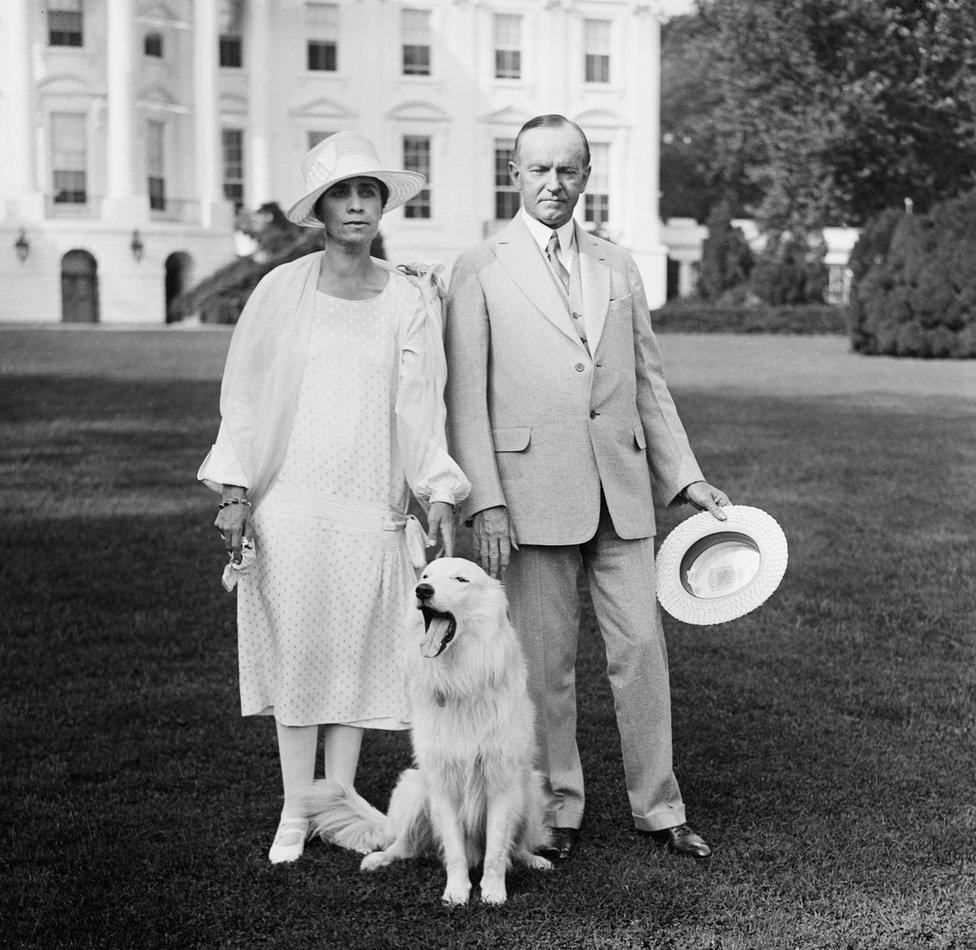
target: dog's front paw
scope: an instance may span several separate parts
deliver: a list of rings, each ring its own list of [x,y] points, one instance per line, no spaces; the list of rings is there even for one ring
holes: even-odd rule
[[[360,865],[360,870],[364,872],[372,872],[387,866],[392,863],[393,859],[384,851],[376,851],[366,855],[363,859]]]
[[[540,855],[531,854],[526,857],[525,862],[526,866],[534,870],[545,871],[552,871],[554,867],[553,863],[548,859]]]
[[[483,878],[480,884],[481,895],[481,899],[483,903],[494,905],[499,905],[505,903],[507,898],[507,894],[504,879],[488,880]]]
[[[463,884],[449,882],[442,896],[442,902],[447,905],[454,906],[465,905],[468,901],[470,890],[470,883],[466,882]]]

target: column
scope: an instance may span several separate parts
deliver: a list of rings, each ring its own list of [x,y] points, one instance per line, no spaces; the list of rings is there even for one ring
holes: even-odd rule
[[[491,101],[485,90],[484,77],[488,69],[482,50],[479,17],[486,15],[482,9],[471,4],[455,3],[444,8],[443,50],[437,68],[443,76],[450,77],[448,107],[451,118],[445,125],[439,156],[437,191],[442,215],[448,219],[444,232],[445,258],[453,259],[458,250],[475,245],[484,238],[484,226],[493,216],[494,203],[492,130],[480,120],[490,109]]]
[[[138,130],[135,109],[135,77],[134,66],[135,44],[134,17],[135,5],[128,0],[107,0],[108,20],[107,36],[108,64],[107,181],[107,195],[104,212],[105,219],[127,225],[143,223],[148,220],[148,203],[145,185],[136,186],[135,148]]]
[[[195,0],[193,29],[194,123],[197,198],[200,204],[200,224],[206,228],[217,227],[221,229],[230,227],[231,212],[223,198],[221,178],[220,123],[218,104],[218,32],[216,0]]]
[[[661,223],[659,219],[660,105],[660,24],[656,4],[648,0],[633,0],[629,6],[629,16],[623,21],[626,36],[622,46],[627,62],[620,65],[625,71],[630,102],[628,110],[631,120],[628,150],[629,166],[627,177],[631,185],[626,194],[632,196],[630,222],[624,221],[629,247],[641,272],[650,306],[654,308],[664,304],[666,297],[666,268],[667,252],[661,241]]]
[[[7,157],[8,178],[6,184],[9,197],[9,216],[23,220],[41,220],[43,216],[43,196],[38,184],[36,159],[35,94],[31,57],[33,34],[29,0],[8,0],[4,5],[3,24],[7,70],[8,95],[6,105],[10,121],[9,134],[4,145]]]
[[[270,145],[271,131],[269,113],[271,74],[270,65],[270,46],[272,37],[271,4],[258,0],[251,0],[247,9],[245,29],[246,40],[244,65],[248,78],[248,147],[245,151],[245,205],[252,209],[275,199],[271,189],[270,168]]]

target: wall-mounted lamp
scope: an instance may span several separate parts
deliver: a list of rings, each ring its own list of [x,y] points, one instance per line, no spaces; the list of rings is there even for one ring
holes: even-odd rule
[[[17,239],[14,244],[15,251],[20,262],[23,263],[27,260],[30,250],[30,244],[26,236],[25,230],[21,228]]]
[[[144,253],[144,244],[138,230],[133,230],[130,246],[134,259],[138,262],[142,260]]]

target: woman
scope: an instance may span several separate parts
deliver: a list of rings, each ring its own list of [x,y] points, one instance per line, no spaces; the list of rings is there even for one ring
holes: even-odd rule
[[[325,776],[353,785],[363,729],[406,729],[409,716],[404,686],[403,653],[409,633],[422,620],[409,604],[426,548],[440,535],[446,555],[453,551],[454,505],[465,497],[471,486],[445,450],[443,392],[446,370],[441,337],[441,300],[431,277],[407,276],[368,255],[383,212],[404,204],[425,185],[423,175],[383,169],[372,141],[357,133],[342,131],[310,150],[302,164],[307,193],[287,213],[293,223],[326,229],[325,249],[274,269],[257,285],[242,314],[230,344],[221,391],[221,423],[216,442],[197,476],[222,495],[216,522],[234,562],[241,564],[243,537],[254,540],[254,566],[239,574],[238,629],[242,714],[275,717],[285,802],[269,857],[272,863],[294,861],[302,854],[308,829],[302,798],[313,779],[319,725],[323,725]],[[428,511],[428,536],[406,512],[407,484]]]

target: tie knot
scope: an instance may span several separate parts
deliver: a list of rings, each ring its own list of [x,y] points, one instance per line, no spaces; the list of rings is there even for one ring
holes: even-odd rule
[[[553,259],[557,258],[560,246],[557,232],[553,230],[547,245],[547,252]]]

